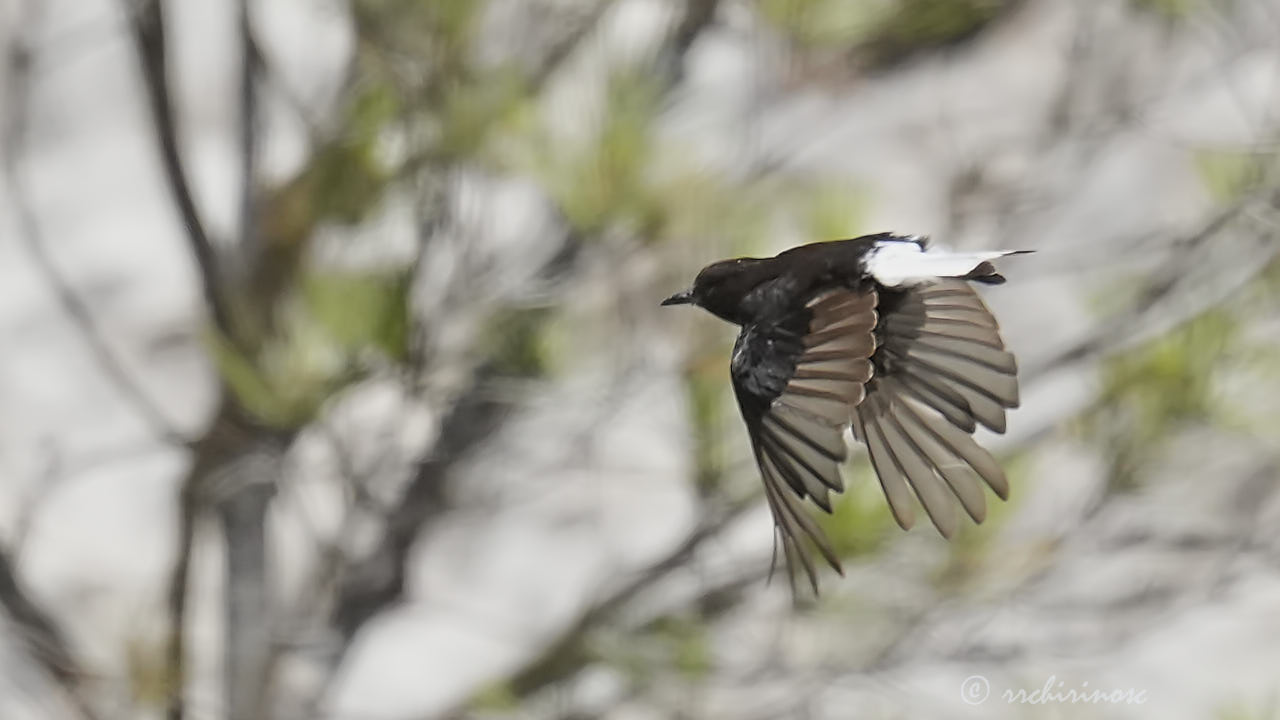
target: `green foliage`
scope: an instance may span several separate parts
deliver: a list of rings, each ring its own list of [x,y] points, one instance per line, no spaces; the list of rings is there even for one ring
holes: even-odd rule
[[[1222,704],[1212,716],[1218,720],[1280,720],[1280,704],[1273,693],[1260,702],[1253,702],[1237,700]]]
[[[510,308],[497,311],[488,319],[478,347],[485,357],[489,358],[498,374],[514,378],[532,378],[546,375],[553,366],[553,348],[549,345],[546,328],[552,316],[552,309],[544,307]]]
[[[1231,349],[1230,366],[1219,370],[1231,369],[1245,374],[1258,384],[1280,382],[1280,343],[1273,337],[1247,334],[1242,326],[1239,340]],[[1244,309],[1241,313],[1243,327],[1250,319],[1266,321],[1277,316],[1280,305],[1280,256],[1269,262],[1246,290],[1237,306]],[[1250,408],[1242,407],[1240,402],[1223,409],[1224,426],[1245,434],[1261,435],[1272,439],[1280,437],[1280,409],[1273,403],[1252,403]]]
[[[385,273],[319,272],[303,276],[298,296],[287,302],[270,332],[249,348],[237,344],[213,330],[205,338],[216,367],[240,406],[267,425],[280,428],[297,428],[310,421],[332,395],[357,377],[361,358],[371,351],[396,361],[407,357],[410,327],[408,300],[409,279],[403,271]]]
[[[882,16],[867,38],[864,51],[872,65],[879,66],[898,61],[918,52],[952,45],[968,39],[984,28],[1014,4],[1013,0],[900,0],[893,5],[892,11]]]
[[[405,271],[387,272],[313,272],[302,279],[302,293],[308,311],[342,349],[352,356],[371,348],[394,360],[402,360],[407,356],[410,338],[409,277]]]
[[[942,588],[954,593],[974,586],[974,579],[979,571],[987,565],[992,544],[1006,522],[1014,513],[1020,494],[1014,489],[1008,501],[1002,501],[992,492],[984,487],[987,503],[987,511],[984,521],[980,524],[970,523],[966,514],[957,532],[948,545],[949,553],[947,560],[936,576],[936,583]],[[1023,479],[1028,476],[1029,453],[1024,452],[999,459],[1012,489],[1027,487]],[[963,510],[957,507],[957,512],[963,514]]]
[[[714,668],[714,660],[709,642],[706,619],[695,612],[661,616],[634,632],[597,633],[593,644],[595,651],[594,655],[620,669],[627,677],[635,691],[642,691],[650,686],[663,671],[673,671],[682,678],[693,681],[705,678]]]
[[[163,648],[143,635],[135,635],[128,638],[125,645],[125,675],[131,700],[136,706],[147,708],[162,708],[182,684],[176,675],[179,670],[168,663]]]
[[[868,463],[860,460],[852,468],[847,467],[845,472],[847,489],[844,494],[833,496],[833,514],[818,513],[816,518],[838,556],[848,558],[863,556],[878,551],[896,526],[887,508],[877,480]]]
[[[1102,369],[1102,391],[1096,405],[1075,423],[1078,434],[1101,443],[1111,457],[1111,487],[1124,490],[1135,486],[1137,473],[1163,448],[1167,438],[1184,427],[1197,424],[1212,425],[1223,431],[1255,436],[1272,432],[1277,420],[1266,402],[1239,402],[1224,394],[1230,387],[1217,384],[1217,379],[1230,376],[1247,378],[1254,387],[1280,380],[1280,343],[1247,332],[1253,323],[1273,316],[1280,301],[1280,260],[1272,260],[1235,299],[1217,306],[1168,333],[1108,361]],[[1237,175],[1233,170],[1222,173],[1227,177]],[[1224,167],[1236,167],[1229,160]]]
[[[281,331],[266,339],[252,358],[220,333],[211,330],[206,337],[211,356],[222,378],[243,409],[268,426],[285,429],[299,428],[310,421],[329,397],[352,378],[350,367],[327,334],[317,325],[296,314],[291,314]]]
[[[652,78],[639,72],[619,72],[611,79],[603,117],[597,137],[583,147],[563,153],[555,148],[542,148],[536,167],[570,223],[583,235],[591,235],[599,232],[612,222],[620,220],[641,224],[653,206],[648,202],[645,175],[653,151],[650,133],[657,110],[657,89]]]
[[[482,0],[434,0],[427,2],[409,2],[409,6],[414,8],[425,23],[434,39],[452,44],[459,47],[465,47],[471,40],[474,30],[486,3]]]
[[[367,136],[355,135],[326,143],[315,149],[307,165],[293,179],[268,192],[260,210],[260,231],[266,244],[277,257],[276,261],[280,266],[294,267],[318,225],[328,222],[352,225],[359,223],[380,203],[390,178],[376,156],[377,131],[373,116],[379,110],[358,108],[354,110],[368,126],[362,130]]]
[[[1237,200],[1262,186],[1266,179],[1268,166],[1263,156],[1257,153],[1216,150],[1202,150],[1195,154],[1195,159],[1201,180],[1212,198],[1223,205]]]
[[[694,441],[695,485],[700,495],[704,497],[711,495],[719,489],[724,479],[726,450],[725,433],[725,410],[728,393],[724,360],[727,354],[726,348],[717,347],[715,352],[704,353],[686,368],[684,375],[685,387],[690,409]]]
[[[845,0],[761,0],[759,7],[763,16],[803,47],[816,49],[850,47],[867,37],[890,4],[887,0],[868,0],[864,2],[849,2]]]
[[[358,56],[361,81],[366,84],[351,127],[357,137],[366,138],[369,130],[376,129],[379,134],[393,125],[414,143],[405,169],[478,160],[496,130],[529,101],[530,91],[523,69],[506,65],[484,67],[474,61],[472,44],[485,4],[478,0],[364,0],[355,4],[356,18],[362,53]]]
[[[306,177],[311,193],[309,210],[312,218],[351,224],[360,222],[381,199],[387,178],[373,151],[373,140],[357,144],[334,144],[319,149],[314,156]]]
[[[802,48],[821,50],[848,49],[874,67],[892,63],[918,52],[950,45],[969,38],[1016,4],[1016,0],[870,0],[859,2],[840,0],[759,0],[762,14]]]
[[[855,237],[860,234],[861,218],[863,214],[863,195],[844,182],[821,183],[804,193],[804,217],[807,227],[807,236],[815,240],[829,240]]]
[[[1280,255],[1270,261],[1259,275],[1257,284],[1260,295],[1260,301],[1274,304],[1280,301]]]
[[[444,91],[440,110],[437,117],[438,135],[434,143],[434,157],[440,161],[458,161],[474,157],[480,153],[495,130],[522,108],[527,98],[527,89],[520,75],[514,71],[500,69],[485,73],[469,82],[449,85]]]
[[[603,178],[615,178],[622,184],[637,182],[652,149],[651,131],[657,112],[659,93],[654,79],[642,72],[630,71],[615,74],[610,83],[604,122],[600,133],[598,151],[598,166]]]
[[[652,134],[658,110],[659,88],[653,75],[635,70],[623,70],[612,74],[598,128],[592,137],[565,147],[553,141],[544,128],[530,128],[519,143],[512,143],[512,163],[525,169],[540,180],[575,231],[583,238],[597,237],[610,229],[620,229],[645,242],[732,237],[748,240],[762,231],[762,220],[770,205],[745,197],[749,188],[729,186],[693,164],[677,150],[658,146]],[[513,118],[520,115],[519,107],[511,112]]]
[[[372,79],[365,79],[358,88],[348,110],[346,122],[347,135],[359,144],[369,143],[377,139],[400,115],[404,109],[403,100],[390,84]]]
[[[683,615],[665,617],[656,622],[650,629],[652,637],[659,643],[672,668],[687,679],[695,680],[706,676],[713,669],[713,661],[708,639],[705,621],[691,616]]]
[[[364,43],[379,51],[394,52],[403,56],[433,59],[435,63],[434,73],[446,76],[456,74],[466,59],[479,21],[487,3],[482,0],[355,0],[351,5],[358,33]]]
[[[472,696],[469,705],[472,710],[479,712],[510,712],[520,707],[520,699],[509,683],[504,681],[498,681],[482,688]]]
[[[1085,295],[1085,305],[1092,315],[1100,318],[1115,317],[1136,306],[1140,303],[1147,286],[1131,275],[1125,274],[1118,277],[1105,279],[1089,290]]]
[[[767,231],[767,214],[780,203],[773,196],[761,197],[762,189],[724,183],[706,172],[688,168],[676,168],[660,176],[651,178],[646,188],[644,224],[641,229],[649,239],[656,241],[689,242],[710,239],[727,239],[725,254],[745,254],[761,245]]]
[[[1131,4],[1140,11],[1148,13],[1169,22],[1176,22],[1183,21],[1191,17],[1201,6],[1203,0],[1131,0]]]
[[[1214,309],[1203,314],[1181,327],[1134,350],[1108,361],[1103,370],[1103,388],[1096,408],[1081,419],[1081,426],[1085,435],[1105,444],[1113,458],[1112,486],[1123,489],[1134,486],[1136,473],[1173,430],[1195,421],[1212,421],[1222,414],[1212,384],[1227,352],[1239,335],[1239,323],[1235,317],[1223,309]]]

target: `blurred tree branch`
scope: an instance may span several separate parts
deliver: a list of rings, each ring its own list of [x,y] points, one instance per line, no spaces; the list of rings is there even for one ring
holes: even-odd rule
[[[181,217],[197,268],[206,303],[216,327],[223,333],[232,334],[232,317],[227,303],[219,258],[201,219],[193,197],[179,146],[178,132],[168,82],[169,75],[164,5],[162,0],[124,0],[124,8],[141,64],[144,86],[164,170],[173,199]]]
[[[455,468],[479,443],[489,438],[513,405],[495,388],[503,383],[502,373],[490,363],[476,369],[467,389],[454,400],[441,423],[441,436],[419,462],[401,500],[386,519],[385,530],[372,551],[339,571],[340,586],[331,621],[342,641],[329,660],[329,674],[336,672],[357,632],[371,619],[401,597],[409,551],[426,526],[450,508],[450,481]],[[550,667],[560,662],[560,652],[577,646],[588,630],[643,589],[678,567],[702,542],[711,537],[747,507],[745,503],[695,531],[668,557],[585,614],[545,655],[545,662],[533,661],[523,675],[532,690],[544,675],[560,677],[559,670],[544,672],[543,665]],[[662,79],[662,93],[669,92],[678,82],[684,59],[698,36],[713,22],[718,2],[702,0],[688,4],[675,28],[651,63]],[[578,28],[550,51],[533,76],[532,92],[536,95],[558,68],[599,21],[611,3],[601,3]],[[570,270],[582,239],[570,231],[553,259],[538,273],[543,277],[560,276]],[[397,175],[444,172],[448,157],[429,149],[406,162]],[[322,702],[323,690],[307,707],[318,708]]]
[[[19,237],[80,337],[88,346],[90,356],[121,394],[159,437],[167,442],[184,445],[188,442],[145,391],[119,358],[94,317],[89,304],[64,278],[51,257],[39,223],[25,190],[28,184],[23,177],[20,164],[25,140],[31,76],[36,57],[33,50],[22,36],[15,36],[6,58],[5,71],[8,96],[2,105],[4,112],[0,120],[3,127],[2,153],[6,184],[14,206],[20,229]],[[39,3],[28,1],[24,8],[26,18],[22,24],[30,28],[36,22]]]
[[[267,514],[279,478],[288,439],[273,439],[269,434],[257,434],[253,440],[256,449],[246,451],[242,446],[237,452],[234,461],[219,469],[230,481],[227,487],[214,490],[227,558],[227,579],[225,585],[225,692],[228,717],[234,720],[251,720],[268,716],[271,686],[267,672],[275,636],[272,618],[272,585],[267,550]]]
[[[493,432],[510,408],[510,403],[491,384],[499,378],[493,367],[485,366],[477,371],[470,387],[453,404],[441,424],[441,433],[426,457],[420,459],[402,499],[386,517],[386,529],[380,541],[364,559],[343,570],[332,621],[343,641],[337,657],[342,656],[360,628],[380,611],[399,599],[403,591],[405,563],[414,541],[432,521],[447,512],[450,506],[448,484],[450,471]]]
[[[224,385],[216,417],[195,447],[195,456],[180,493],[177,551],[168,592],[171,633],[166,655],[173,679],[168,718],[179,720],[184,716],[185,647],[188,583],[196,520],[213,506],[217,509],[227,547],[225,685],[227,711],[233,720],[258,718],[268,698],[266,676],[272,636],[269,619],[270,597],[265,528],[267,509],[279,476],[280,461],[293,433],[263,426],[245,413],[233,391]],[[198,214],[180,152],[172,99],[168,87],[167,40],[164,3],[160,0],[144,0],[128,12],[163,168],[190,245],[216,332],[238,350],[253,354],[261,340],[255,331],[269,326],[282,285],[270,285],[267,295],[257,294],[256,317],[248,316],[238,322],[231,303],[244,289],[229,282],[225,267]],[[261,63],[252,32],[249,3],[243,0],[238,5],[237,28],[241,52],[241,179],[240,256],[247,267],[235,277],[260,279],[265,274],[289,274],[293,271],[266,267],[281,258],[262,251],[256,180],[257,133],[257,81]],[[248,338],[242,321],[250,321],[253,331]]]
[[[586,649],[590,634],[606,622],[615,618],[629,602],[685,566],[703,544],[715,537],[760,500],[757,494],[749,498],[729,504],[710,518],[704,520],[674,548],[635,577],[593,604],[541,652],[514,674],[507,683],[510,691],[517,698],[527,697],[539,690],[574,674],[592,660]],[[743,581],[735,579],[724,586],[717,586],[714,592],[702,593],[698,597],[713,597],[726,588],[739,587]],[[763,574],[753,571],[747,581],[759,581]]]
[[[90,355],[125,398],[161,438],[168,442],[189,446],[191,442],[179,433],[118,359],[94,318],[88,304],[62,276],[47,251],[38,221],[24,190],[27,185],[21,175],[20,162],[25,134],[31,72],[35,54],[21,37],[15,37],[6,62],[8,97],[5,107],[3,149],[5,175],[21,229],[20,237],[68,316],[89,348]],[[84,673],[79,667],[53,618],[33,603],[21,588],[7,553],[0,551],[0,597],[13,620],[28,633],[35,658],[67,692],[82,717],[93,718],[97,715],[80,685]],[[34,23],[36,3],[26,5],[27,27]]]
[[[586,16],[566,32],[546,52],[530,74],[531,92],[537,94],[580,46],[583,41],[596,29],[600,21],[614,5],[617,0],[599,0],[588,12]]]
[[[207,307],[217,329],[230,333],[232,320],[225,300],[218,258],[195,204],[179,148],[173,107],[168,86],[167,41],[164,6],[161,0],[124,1],[123,5],[140,63],[144,87],[162,165],[170,191],[185,229],[186,238],[192,250]],[[176,553],[168,591],[169,632],[166,653],[170,695],[167,716],[171,720],[182,720],[185,714],[187,592],[196,521],[202,512],[199,487],[209,463],[198,447],[180,491]]]
[[[1263,272],[1280,253],[1280,246],[1273,241],[1277,223],[1251,231],[1243,225],[1244,221],[1257,222],[1258,212],[1280,210],[1280,187],[1267,187],[1251,193],[1218,212],[1195,231],[1173,242],[1167,259],[1141,282],[1142,289],[1126,311],[1108,319],[1084,337],[1048,357],[1033,359],[1025,365],[1021,375],[1030,381],[1066,366],[1108,355],[1159,335],[1216,305]],[[1221,252],[1221,241],[1225,234],[1256,237],[1255,257],[1242,262],[1238,254]],[[1206,293],[1203,283],[1205,268],[1210,268],[1217,284]]]
[[[86,676],[55,620],[35,603],[19,582],[12,562],[6,549],[0,547],[0,602],[11,620],[24,634],[23,640],[34,659],[60,687],[81,717],[92,720],[98,717],[87,697],[83,683]]]
[[[686,56],[696,40],[714,21],[719,5],[719,0],[689,0],[684,5],[684,11],[669,36],[666,45],[658,56],[659,71],[664,77],[664,83],[669,87],[676,85],[683,79]]]
[[[240,160],[240,171],[242,187],[240,214],[240,237],[246,256],[252,256],[260,239],[257,223],[257,163],[260,139],[258,124],[258,80],[263,71],[263,63],[253,33],[249,0],[237,0],[237,32],[240,45],[240,131],[241,137]],[[255,258],[253,265],[262,262],[261,258]]]
[[[225,689],[227,714],[230,720],[252,720],[263,717],[271,698],[267,672],[272,643],[271,586],[268,564],[266,524],[268,509],[280,477],[284,452],[291,438],[286,435],[275,441],[270,433],[259,433],[256,437],[246,439],[228,464],[219,470],[233,478],[230,487],[214,491],[218,496],[217,508],[227,555],[225,594]],[[240,219],[241,253],[251,268],[259,268],[270,259],[262,254],[258,212],[256,172],[259,139],[257,111],[260,58],[253,35],[249,0],[238,0],[237,31],[240,46],[241,202]],[[274,303],[269,297],[264,307],[269,314]]]

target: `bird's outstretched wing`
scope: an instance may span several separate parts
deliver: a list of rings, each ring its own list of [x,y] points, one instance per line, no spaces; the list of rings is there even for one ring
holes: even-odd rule
[[[807,497],[830,513],[829,492],[844,490],[838,466],[847,456],[842,432],[850,423],[852,409],[864,399],[866,382],[874,375],[871,357],[875,349],[876,293],[840,289],[824,292],[779,322],[746,326],[735,344],[731,369],[734,388],[763,478],[766,497],[775,522],[794,592],[795,566],[802,566],[816,594],[818,574],[804,544],[806,537],[839,573],[841,564],[826,538],[801,501]]]
[[[913,493],[942,535],[950,537],[956,528],[953,496],[975,522],[983,522],[986,510],[983,481],[1002,499],[1008,498],[1008,482],[999,465],[971,436],[978,423],[1000,434],[1005,431],[1005,409],[1016,407],[1019,401],[1015,357],[1004,348],[995,319],[972,288],[962,280],[943,279],[932,284],[899,290],[882,290],[879,296],[879,321],[876,328],[877,349],[873,355],[874,377],[865,386],[865,399],[854,409],[853,434],[868,447],[871,460],[897,523],[907,529],[914,523]]]
[[[830,513],[829,492],[844,490],[838,467],[847,456],[842,431],[852,423],[854,436],[865,444],[895,519],[905,529],[914,524],[914,494],[941,533],[950,538],[956,527],[953,495],[976,523],[985,519],[984,481],[1004,500],[1009,486],[999,463],[970,436],[979,423],[999,433],[1005,430],[1005,410],[1019,404],[1014,357],[1006,351],[990,311],[964,280],[943,279],[929,285],[858,293],[843,289],[828,291],[776,324],[746,326],[736,341],[731,368],[734,387],[748,430],[793,586],[798,564],[817,593],[817,571],[805,545],[810,542],[835,570],[842,571],[837,556],[802,501],[808,498]]]

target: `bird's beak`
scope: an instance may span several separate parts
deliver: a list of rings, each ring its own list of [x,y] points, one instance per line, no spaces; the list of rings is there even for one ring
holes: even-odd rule
[[[661,305],[665,306],[685,304],[689,304],[693,302],[692,294],[691,290],[686,290],[675,294],[662,301]]]

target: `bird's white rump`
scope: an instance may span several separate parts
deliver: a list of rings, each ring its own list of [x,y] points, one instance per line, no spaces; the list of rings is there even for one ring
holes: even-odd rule
[[[877,242],[866,258],[865,268],[882,286],[891,287],[920,284],[942,278],[962,278],[975,271],[981,263],[1023,251],[1004,250],[952,253],[934,246],[926,246],[922,238],[914,236]]]

